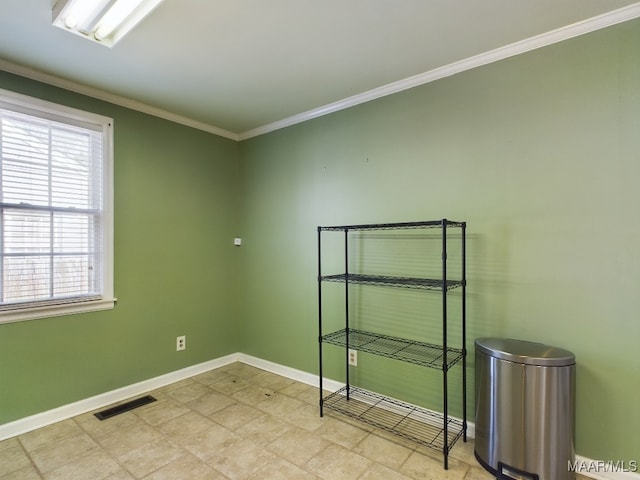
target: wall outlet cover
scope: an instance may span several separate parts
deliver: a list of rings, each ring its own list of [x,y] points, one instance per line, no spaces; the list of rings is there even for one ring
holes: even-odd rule
[[[357,366],[357,360],[358,362],[357,353],[358,353],[357,350],[349,349],[348,353],[349,357],[349,365],[353,366]]]

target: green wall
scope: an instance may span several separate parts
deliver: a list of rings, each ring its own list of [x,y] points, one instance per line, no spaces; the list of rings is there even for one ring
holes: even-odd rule
[[[640,451],[639,352],[637,345],[640,335],[638,283],[640,277],[638,217],[640,162],[640,22],[634,21],[557,44],[243,142],[241,146],[243,189],[243,295],[252,301],[242,303],[243,352],[307,371],[317,372],[317,340],[316,225],[439,219],[443,217],[468,221],[470,386],[473,386],[473,339],[482,336],[504,336],[542,342],[570,349],[577,356],[577,452],[590,458],[631,460]],[[402,398],[416,393],[402,381],[409,376],[439,388],[440,377],[409,370],[361,355],[358,371],[377,369],[384,381],[379,386]],[[340,379],[333,354],[329,354],[329,374]],[[374,383],[373,376],[363,373],[360,378],[367,386]]]
[[[0,325],[0,424],[238,351],[237,318],[233,313],[237,292],[236,277],[238,257],[232,242],[239,226],[236,197],[240,182],[238,163],[238,143],[153,117],[0,72],[0,87],[109,116],[114,118],[115,271],[114,288],[118,302],[114,310]],[[177,335],[187,335],[187,350],[176,353],[175,344]]]
[[[506,336],[544,342],[572,350],[577,355],[577,452],[590,458],[631,460],[640,450],[638,393],[640,323],[637,319],[640,229],[637,219],[640,136],[640,22],[634,21],[564,42],[236,144],[222,138],[1,72],[0,87],[111,116],[115,119],[115,291],[119,304],[111,311],[0,325],[0,424],[237,351],[310,372],[317,372],[316,225],[446,218],[468,221],[470,387],[473,383],[473,337]],[[430,383],[439,389],[439,375],[361,354],[356,380],[399,397],[421,399]],[[414,300],[359,291],[364,306],[369,294],[381,312]],[[338,353],[328,354],[328,374],[339,380]],[[187,351],[175,353],[175,336],[187,335]],[[244,238],[241,249],[231,246],[235,235]],[[408,377],[418,378],[423,383],[407,388]],[[425,403],[437,402],[438,395],[426,396]],[[326,308],[340,308],[338,299]],[[468,404],[473,408],[473,387]]]

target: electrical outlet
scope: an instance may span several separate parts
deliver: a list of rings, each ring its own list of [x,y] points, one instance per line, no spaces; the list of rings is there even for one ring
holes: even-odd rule
[[[186,349],[186,336],[178,336],[176,340],[176,351],[181,351]]]
[[[349,365],[358,367],[357,366],[357,350],[350,349],[348,350],[349,360]]]

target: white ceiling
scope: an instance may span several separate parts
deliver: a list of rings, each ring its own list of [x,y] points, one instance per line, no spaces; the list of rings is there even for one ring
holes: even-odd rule
[[[52,0],[0,0],[0,68],[36,78],[237,139],[251,136],[495,60],[640,16],[640,1],[627,0],[166,0],[112,49],[85,40],[51,25]]]

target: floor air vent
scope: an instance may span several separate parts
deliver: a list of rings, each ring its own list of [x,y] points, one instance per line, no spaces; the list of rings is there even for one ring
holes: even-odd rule
[[[115,406],[94,414],[99,420],[104,420],[117,415],[134,409],[156,401],[156,399],[150,395],[146,395],[146,396]]]

